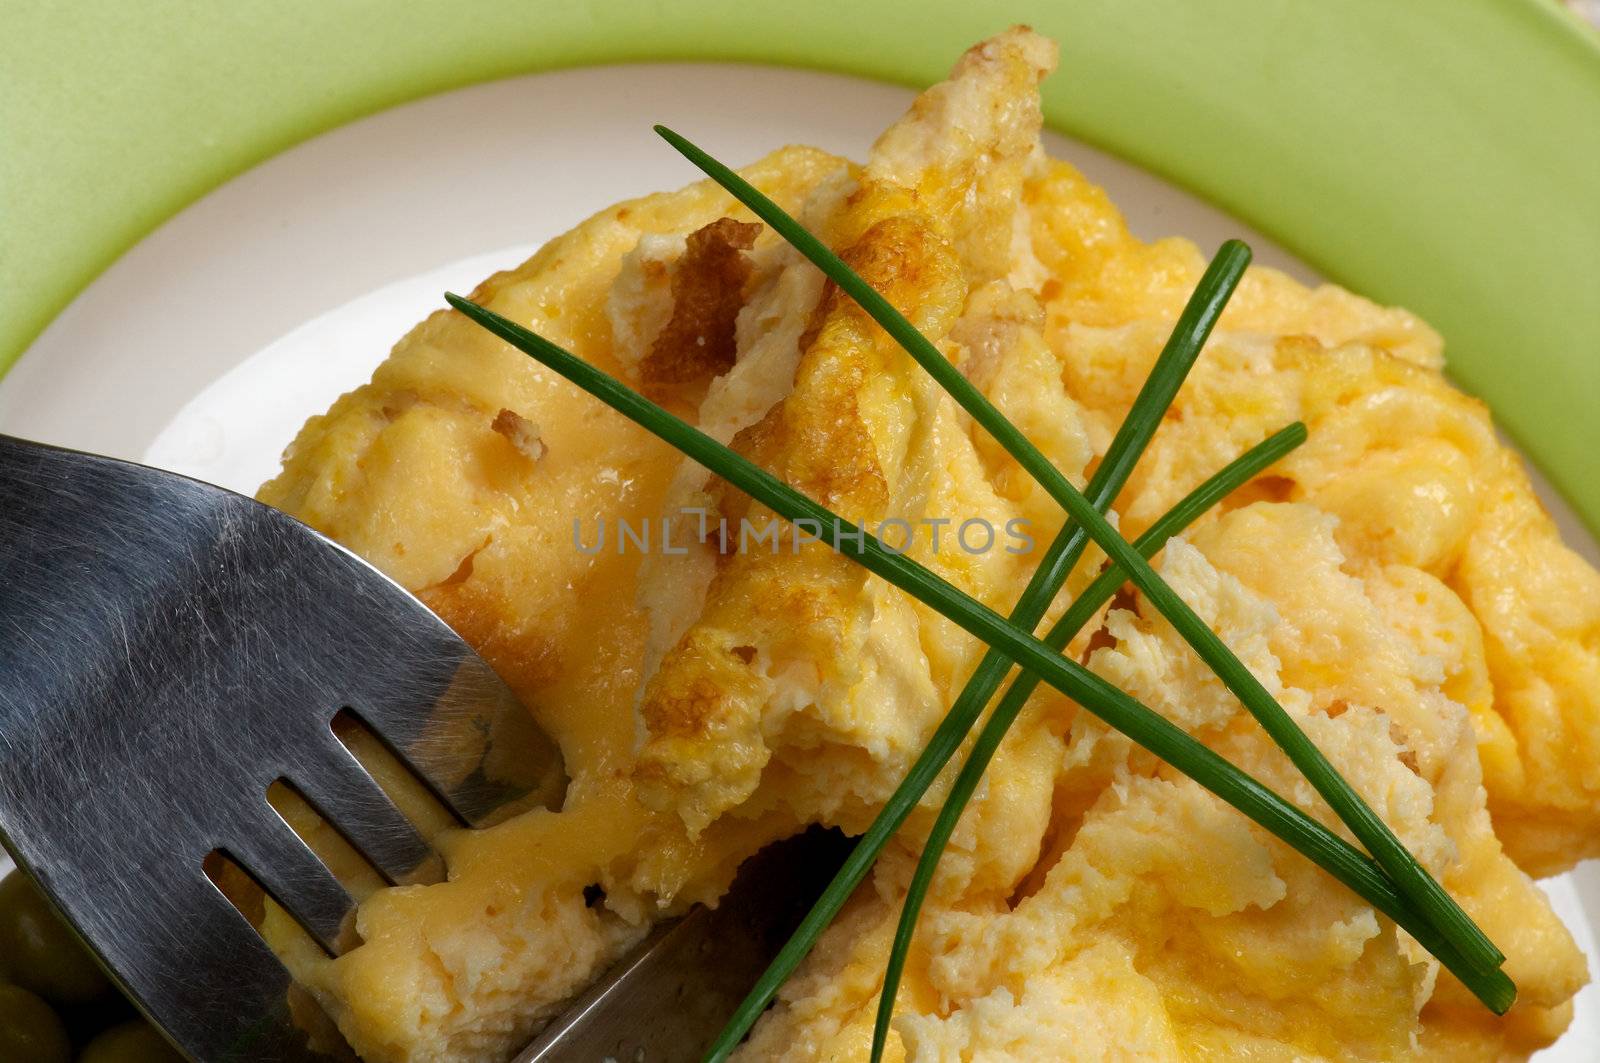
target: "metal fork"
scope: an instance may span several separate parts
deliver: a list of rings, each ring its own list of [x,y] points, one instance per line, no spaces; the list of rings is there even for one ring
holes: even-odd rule
[[[365,562],[304,525],[248,498],[166,472],[0,436],[0,837],[32,873],[133,999],[184,1051],[201,1060],[302,1061],[319,1055],[290,1016],[290,975],[202,869],[208,854],[225,851],[331,952],[354,905],[343,886],[267,802],[268,786],[287,780],[390,881],[399,881],[430,856],[429,846],[329,727],[341,709],[356,712],[465,824],[475,824],[520,792],[553,807],[567,782],[559,752],[493,671],[432,612]]]

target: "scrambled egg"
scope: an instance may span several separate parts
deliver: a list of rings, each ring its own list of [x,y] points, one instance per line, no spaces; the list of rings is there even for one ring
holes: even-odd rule
[[[1302,418],[1311,440],[1165,549],[1157,566],[1506,952],[1520,1000],[1497,1020],[1405,935],[1307,861],[1053,691],[1041,687],[1002,747],[942,863],[898,1000],[892,1059],[1515,1059],[1559,1036],[1586,972],[1581,955],[1531,880],[1600,851],[1600,577],[1563,546],[1482,407],[1443,380],[1439,337],[1409,313],[1252,269],[1116,508],[1121,531],[1135,536],[1198,482],[1279,427]],[[918,753],[983,650],[972,638],[824,547],[725,549],[713,530],[678,555],[578,548],[598,527],[691,510],[763,528],[762,508],[453,312],[439,311],[405,337],[368,383],[307,424],[262,496],[337,538],[414,590],[481,650],[561,744],[573,780],[564,807],[441,837],[448,881],[372,890],[358,913],[361,944],[333,961],[305,949],[285,952],[366,1060],[419,1062],[501,1060],[660,918],[718,896],[745,855],[812,822],[863,830]],[[858,309],[716,187],[705,182],[605,210],[473,295],[651,394],[848,518],[908,521],[911,554],[987,604],[1008,611],[1037,557],[935,548],[930,520],[1027,521],[1039,549],[1062,524],[1056,506]],[[786,147],[743,171],[883,290],[1077,484],[1093,471],[1205,263],[1192,243],[1136,241],[1102,192],[1040,150],[1037,82],[1055,65],[1054,45],[1022,28],[977,45],[854,165],[816,150]],[[863,1060],[884,959],[910,871],[954,769],[927,796],[867,882],[754,1031],[742,1059]],[[1249,717],[1142,597],[1126,590],[1067,651],[1329,823],[1332,817]],[[1094,553],[1068,586],[1081,589],[1103,558]]]

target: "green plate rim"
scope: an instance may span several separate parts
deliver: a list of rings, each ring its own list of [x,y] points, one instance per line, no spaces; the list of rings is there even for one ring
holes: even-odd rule
[[[1600,531],[1600,476],[1595,475],[1600,355],[1600,37],[1551,0],[1347,0],[1316,5],[1266,0],[1053,0],[984,5],[962,0],[883,0],[867,5],[831,0],[708,0],[674,5],[645,0],[557,4],[506,0],[401,5],[383,0],[242,0],[216,5],[90,0],[73,5],[11,5],[0,58],[0,373],[95,276],[151,229],[218,184],[293,144],[355,118],[413,99],[479,81],[562,67],[649,60],[728,60],[826,69],[919,86],[938,79],[965,46],[1011,23],[1028,22],[1062,42],[1063,68],[1044,88],[1050,124],[1174,180],[1269,234],[1335,280],[1380,300],[1413,308],[1444,333],[1453,377],[1482,398],[1596,533]]]

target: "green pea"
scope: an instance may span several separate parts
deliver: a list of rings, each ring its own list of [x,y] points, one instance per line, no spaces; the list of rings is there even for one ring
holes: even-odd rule
[[[55,913],[33,882],[19,869],[0,881],[0,956],[6,957],[7,974],[13,982],[55,1003],[83,1003],[105,996],[112,990],[109,982],[82,944]]]
[[[158,1032],[141,1020],[126,1023],[109,1029],[90,1042],[78,1057],[77,1063],[185,1063],[182,1057]]]
[[[23,988],[13,985],[0,985],[0,1060],[33,1063],[69,1063],[71,1056],[70,1041],[60,1019],[45,1000]]]

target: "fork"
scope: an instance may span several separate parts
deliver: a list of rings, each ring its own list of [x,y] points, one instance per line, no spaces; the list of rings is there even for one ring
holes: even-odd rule
[[[267,800],[268,786],[287,781],[392,884],[428,860],[431,848],[330,727],[337,713],[354,711],[466,826],[479,824],[516,796],[555,808],[567,783],[559,751],[489,666],[425,606],[366,563],[303,524],[249,498],[170,473],[0,435],[0,838],[42,886],[140,1009],[195,1059],[294,1063],[322,1057],[291,1014],[291,976],[204,870],[207,857],[221,852],[241,867],[330,953],[336,953],[355,901]]]

